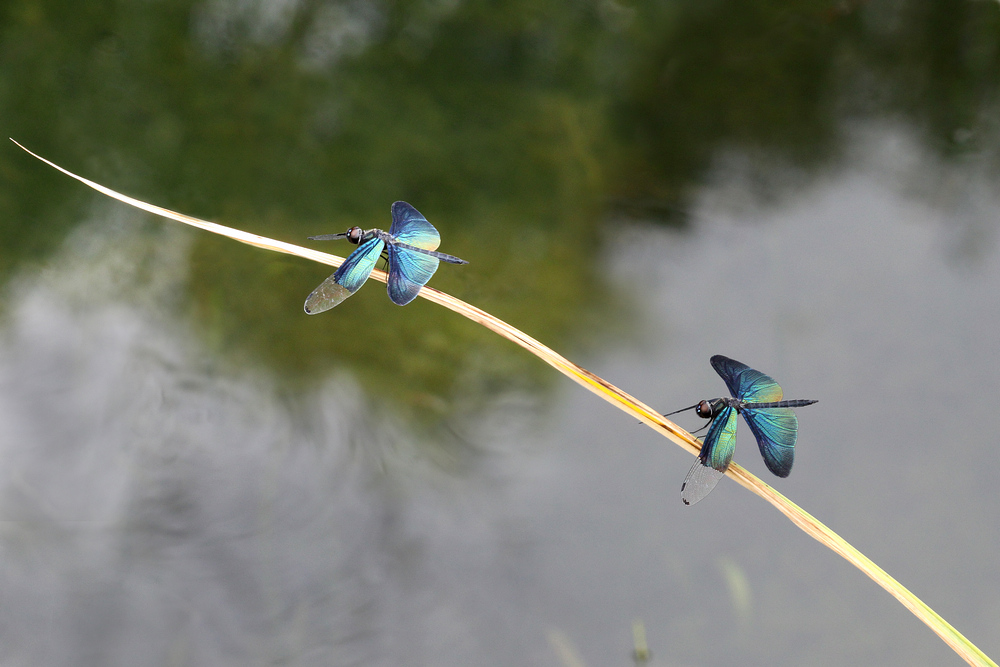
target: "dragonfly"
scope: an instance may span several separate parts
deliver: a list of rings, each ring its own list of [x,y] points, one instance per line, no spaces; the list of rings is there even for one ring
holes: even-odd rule
[[[725,382],[732,396],[701,401],[695,405],[664,415],[667,416],[694,409],[698,416],[711,420],[697,460],[686,476],[681,488],[681,500],[686,505],[693,505],[709,494],[726,472],[732,459],[736,442],[737,414],[742,414],[755,437],[766,466],[776,476],[783,478],[790,474],[794,457],[794,447],[797,436],[798,420],[792,409],[814,404],[816,400],[783,400],[783,390],[773,378],[740,362],[721,355],[714,355],[709,362]]]
[[[388,269],[387,289],[390,299],[396,304],[402,306],[411,302],[436,271],[440,261],[456,264],[469,264],[466,260],[435,250],[440,244],[440,233],[412,205],[398,200],[391,207],[392,223],[388,233],[380,229],[364,230],[357,226],[350,227],[345,233],[311,236],[309,240],[331,240],[344,238],[358,246],[338,269],[312,292],[305,301],[304,309],[307,314],[316,314],[333,308],[357,291],[367,280],[380,257],[387,255]]]

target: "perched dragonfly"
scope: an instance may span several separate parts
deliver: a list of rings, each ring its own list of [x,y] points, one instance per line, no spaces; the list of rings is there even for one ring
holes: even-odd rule
[[[330,240],[344,238],[359,246],[334,273],[316,288],[306,299],[304,309],[307,314],[316,314],[337,306],[365,283],[383,253],[387,254],[388,266],[387,288],[390,299],[397,305],[405,305],[411,302],[436,271],[440,260],[455,264],[468,264],[465,260],[435,250],[440,244],[440,234],[414,207],[404,201],[397,201],[391,206],[392,221],[389,233],[379,229],[363,230],[355,225],[344,233],[313,236],[309,240]]]
[[[692,505],[708,495],[724,475],[732,459],[735,446],[737,425],[736,414],[742,414],[757,440],[761,454],[769,470],[778,477],[787,477],[792,467],[798,424],[797,417],[790,408],[812,405],[816,400],[783,400],[782,388],[772,378],[737,361],[721,355],[714,355],[709,362],[723,379],[733,397],[704,400],[695,405],[670,413],[666,416],[693,409],[700,416],[711,421],[698,458],[685,478],[681,488],[681,499],[687,505]]]

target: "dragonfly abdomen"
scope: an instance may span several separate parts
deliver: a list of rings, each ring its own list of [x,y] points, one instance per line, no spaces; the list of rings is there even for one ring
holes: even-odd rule
[[[434,250],[429,250],[411,245],[397,240],[392,235],[383,233],[383,240],[396,246],[402,248],[437,258],[440,260],[455,264],[468,264],[469,262],[465,260],[449,254]]]
[[[793,408],[802,407],[816,403],[818,400],[798,399],[792,400],[785,400],[773,402],[759,403],[743,403],[739,409],[756,409],[779,408]]]

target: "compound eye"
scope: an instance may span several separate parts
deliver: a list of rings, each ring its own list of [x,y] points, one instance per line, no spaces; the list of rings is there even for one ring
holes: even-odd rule
[[[696,409],[696,414],[701,417],[706,419],[712,417],[712,406],[710,402],[706,400],[702,400],[698,405]]]
[[[359,226],[354,226],[349,229],[347,233],[347,237],[349,241],[356,244],[359,243],[360,239],[363,234],[362,230]]]

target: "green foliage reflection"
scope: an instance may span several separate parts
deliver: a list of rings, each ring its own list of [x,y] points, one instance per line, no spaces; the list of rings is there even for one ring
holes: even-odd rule
[[[1000,71],[1000,5],[993,3],[899,5],[885,2],[598,2],[587,5],[549,2],[342,2],[311,0],[287,4],[219,2],[72,3],[64,0],[14,0],[0,9],[0,113],[9,134],[77,172],[166,207],[293,242],[356,225],[387,227],[390,202],[403,198],[418,207],[442,233],[444,250],[470,260],[468,267],[442,267],[431,284],[496,313],[557,348],[571,349],[615,308],[597,273],[601,222],[620,215],[683,220],[685,199],[721,149],[775,153],[809,170],[835,154],[845,117],[891,113],[909,119],[946,155],[973,149],[996,154],[992,119]],[[419,302],[399,310],[374,282],[331,313],[307,318],[300,303],[329,271],[267,256],[207,236],[197,236],[189,279],[191,311],[206,341],[235,363],[264,364],[293,385],[321,378],[332,368],[348,366],[371,392],[416,407],[542,383],[546,373],[504,344]],[[23,261],[45,257],[77,221],[85,194],[10,150],[0,154],[0,271],[5,277]],[[323,248],[346,255],[352,246]]]

